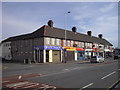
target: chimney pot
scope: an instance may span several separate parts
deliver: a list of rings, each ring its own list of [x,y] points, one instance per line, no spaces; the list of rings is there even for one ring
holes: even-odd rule
[[[99,34],[98,37],[101,38],[104,36],[101,34]]]
[[[90,36],[92,36],[92,31],[88,31],[87,34]]]
[[[75,32],[77,31],[77,28],[76,27],[72,27],[72,31]]]
[[[51,20],[48,21],[48,26],[53,27],[53,21]]]

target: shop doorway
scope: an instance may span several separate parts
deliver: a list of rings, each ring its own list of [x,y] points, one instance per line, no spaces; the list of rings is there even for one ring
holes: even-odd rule
[[[57,50],[53,50],[52,54],[53,60],[53,62],[60,62],[61,56],[61,52]]]
[[[49,50],[46,50],[46,62],[49,62]]]
[[[66,57],[65,57],[67,61],[71,61],[75,60],[75,52],[73,51],[68,51],[65,53],[67,53]]]
[[[85,59],[84,55],[84,51],[77,51],[77,60],[84,60]]]

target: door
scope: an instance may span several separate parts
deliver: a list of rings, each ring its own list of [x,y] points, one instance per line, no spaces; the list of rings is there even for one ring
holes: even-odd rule
[[[84,60],[84,52],[82,51],[78,51],[77,54],[77,59],[80,60]]]
[[[66,61],[67,59],[67,61],[71,61],[75,60],[75,52],[73,51],[67,51]]]
[[[49,62],[49,50],[46,50],[46,62]]]
[[[60,62],[60,59],[61,55],[60,51],[55,50],[57,51],[53,50],[52,54],[53,60],[53,62]]]

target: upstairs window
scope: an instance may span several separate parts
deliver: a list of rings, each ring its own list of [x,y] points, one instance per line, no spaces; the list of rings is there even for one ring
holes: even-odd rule
[[[63,40],[63,46],[66,46],[66,40]]]
[[[73,41],[71,41],[71,45],[73,48]]]
[[[50,44],[50,38],[45,38],[46,44]]]
[[[81,42],[79,42],[78,45],[78,47],[82,47]]]
[[[60,45],[60,39],[56,39],[56,45]]]
[[[68,39],[67,44],[67,46],[70,46],[70,41]]]
[[[84,49],[84,42],[82,42],[82,46]]]
[[[55,46],[55,38],[50,39],[53,41],[51,42],[53,46],[54,44]]]

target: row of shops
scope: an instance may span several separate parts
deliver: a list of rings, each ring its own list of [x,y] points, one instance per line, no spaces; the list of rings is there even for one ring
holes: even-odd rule
[[[78,48],[74,47],[69,47],[53,46],[35,46],[34,49],[34,61],[37,62],[45,62],[43,63],[48,62],[62,62],[64,60],[68,61],[72,61],[77,60],[75,61],[79,60],[83,60],[91,58],[93,56],[99,55],[106,58],[106,56],[109,55],[107,54],[112,52],[112,51],[104,49],[95,49],[97,48],[91,49]]]

